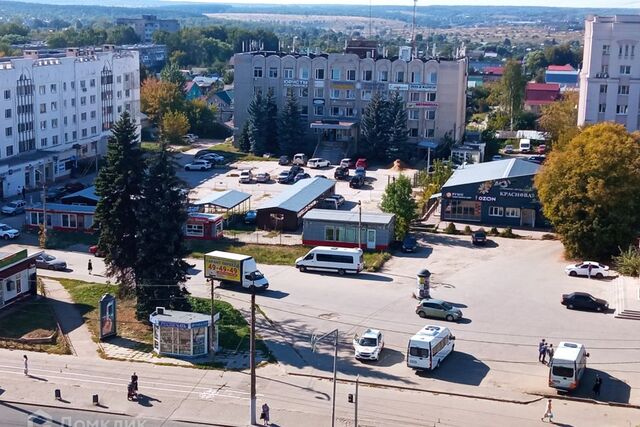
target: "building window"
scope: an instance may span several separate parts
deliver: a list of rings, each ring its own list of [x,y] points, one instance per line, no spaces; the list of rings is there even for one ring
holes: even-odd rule
[[[300,114],[303,116],[308,116],[308,106],[306,105],[302,105],[300,108]]]
[[[425,137],[428,138],[433,138],[435,135],[435,129],[431,128],[425,130]]]
[[[324,98],[324,88],[315,88],[314,91],[314,97],[317,98]]]
[[[90,98],[90,104],[95,104],[96,102],[96,97],[95,95],[91,95]],[[126,96],[128,96],[127,94]]]
[[[331,71],[331,80],[340,80],[341,78],[341,70],[338,68],[332,68]]]
[[[354,69],[351,69],[347,70],[347,80],[351,81],[355,81],[356,79],[356,70]]]
[[[85,128],[81,130],[81,133],[82,137],[87,137],[88,133],[86,128]]]
[[[272,78],[277,78],[278,76],[278,69],[275,67],[270,67],[269,70],[269,77]]]
[[[341,91],[338,89],[332,89],[331,94],[331,99],[339,99],[341,96]]]
[[[505,209],[505,217],[512,218],[520,218],[520,208],[516,208],[508,207],[506,208]]]
[[[55,84],[51,84],[50,87],[50,91],[52,94],[56,94],[57,92],[57,85]]]
[[[373,71],[371,70],[363,70],[362,73],[362,80],[365,81],[371,81],[373,78]]]
[[[294,75],[293,70],[293,68],[284,68],[283,73],[283,77],[286,79],[293,79]]]
[[[41,138],[41,145],[42,147],[46,147],[48,144],[48,142],[47,137],[43,137],[45,138]]]
[[[12,110],[10,109],[6,109],[5,112],[5,118],[11,118],[12,114]]]
[[[57,145],[59,143],[59,139],[57,135],[53,136],[52,137],[52,145]]]
[[[40,129],[42,130],[46,130],[47,128],[47,122],[45,121],[41,121],[40,124]]]
[[[46,103],[42,103],[41,105],[40,103],[40,112],[41,114],[46,113],[47,109],[46,107]]]
[[[76,99],[74,98],[72,98],[71,101],[71,106],[74,107],[75,107],[76,103]]]
[[[93,135],[97,134],[97,128],[98,127],[94,126],[92,127],[91,128],[91,134]]]
[[[13,146],[7,146],[6,149],[6,156],[9,157],[13,155]]]
[[[445,216],[446,219],[460,219],[465,220],[480,221],[481,217],[481,203],[473,201],[451,200],[444,206]]]
[[[388,71],[384,70],[379,72],[378,80],[382,82],[387,82],[388,80]]]
[[[415,109],[411,109],[407,111],[409,112],[408,116],[409,120],[419,120],[419,110]]]
[[[620,74],[625,75],[630,75],[631,73],[631,66],[629,65],[621,65],[620,68]]]
[[[605,113],[606,111],[606,104],[604,103],[600,103],[599,106],[599,113]]]
[[[57,102],[51,102],[50,106],[50,110],[53,111],[57,111]]]
[[[90,114],[91,119],[95,119],[96,117],[96,111],[91,111]]]
[[[416,102],[420,101],[420,93],[418,92],[411,92],[410,95],[410,101],[412,102]]]
[[[308,97],[308,88],[304,87],[306,88],[300,88],[300,97]]]
[[[503,207],[494,206],[490,206],[489,208],[488,215],[491,216],[501,217],[504,215],[504,211]]]
[[[342,115],[341,111],[341,107],[337,107],[333,106],[335,107],[331,107],[331,115],[335,117],[337,117]]]
[[[315,70],[315,79],[318,80],[324,80],[325,78],[325,70],[321,68]]]
[[[56,128],[58,127],[58,119],[52,119],[51,122],[51,128],[55,129]]]
[[[629,86],[627,85],[622,85],[618,87],[618,94],[621,95],[629,95]]]
[[[84,121],[82,122],[86,121],[87,117],[87,116],[86,112],[82,112],[84,113],[81,113],[81,121]]]
[[[46,87],[44,85],[40,85],[39,88],[39,94],[42,95],[46,94]]]
[[[305,80],[309,79],[309,69],[304,67],[299,70],[300,78]]]
[[[601,68],[601,73],[605,78],[608,77],[608,65],[602,65]]]
[[[600,87],[600,92],[601,94],[605,94],[607,93],[608,85],[606,84],[601,84]]]
[[[325,227],[325,240],[328,241],[335,241],[335,231],[334,227]]]
[[[324,114],[324,106],[320,105],[315,105],[314,108],[314,115],[319,116],[323,116]]]
[[[432,84],[437,84],[437,76],[438,76],[436,71],[433,71],[429,73],[429,83]]]
[[[346,92],[346,99],[355,99],[355,91],[351,89],[348,89],[344,92]]]
[[[626,115],[627,113],[628,105],[622,105],[618,104],[616,108],[616,114]]]
[[[11,98],[11,91],[9,90],[4,90],[4,99],[7,100]]]
[[[260,67],[254,67],[254,78],[261,78],[263,75],[263,69]]]
[[[61,214],[62,226],[62,227],[71,228],[77,228],[77,218],[75,214]]]
[[[419,132],[418,128],[410,128],[409,131],[409,136],[412,137],[418,137],[419,133]]]
[[[404,71],[398,71],[396,74],[396,82],[399,83],[404,83],[405,79],[405,76]]]
[[[411,83],[420,83],[421,81],[421,73],[419,72],[411,72]]]
[[[80,103],[82,106],[86,105],[86,97],[84,96],[80,98]]]
[[[605,55],[609,55],[610,53],[610,45],[603,45],[602,48],[602,54]]]
[[[427,92],[426,100],[429,102],[435,102],[436,100],[436,92],[429,92],[428,94]]]
[[[8,127],[6,128],[5,129],[5,136],[10,137],[8,136],[12,136],[12,127]]]
[[[436,110],[427,110],[425,114],[427,120],[435,120],[436,116]]]
[[[372,96],[372,91],[370,90],[362,90],[362,94],[361,96],[362,100],[371,100]]]
[[[199,237],[203,237],[204,235],[204,225],[200,224],[189,224],[189,222],[186,226],[186,235],[188,236]]]
[[[346,107],[345,110],[345,116],[348,117],[355,117],[356,113],[356,111],[354,108],[350,107]]]

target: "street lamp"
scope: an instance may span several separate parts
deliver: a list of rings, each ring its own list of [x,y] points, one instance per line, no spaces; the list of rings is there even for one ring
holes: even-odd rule
[[[335,412],[336,392],[336,388],[337,366],[338,344],[339,331],[336,329],[319,337],[313,335],[311,339],[312,348],[312,352],[315,352],[316,346],[318,342],[331,335],[335,335],[334,340],[334,350],[333,373],[333,385],[332,408],[332,421],[331,426],[335,427]]]
[[[251,425],[256,425],[256,375],[255,368],[256,364],[255,357],[255,316],[256,312],[255,305],[255,272],[252,272],[249,277],[252,282],[251,288],[251,314],[250,337],[250,421]]]
[[[362,232],[361,221],[362,214],[361,207],[361,202],[359,199],[358,204],[359,211],[358,222],[358,248],[361,249],[361,236]]]

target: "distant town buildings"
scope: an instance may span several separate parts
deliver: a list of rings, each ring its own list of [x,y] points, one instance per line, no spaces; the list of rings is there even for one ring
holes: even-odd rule
[[[569,63],[565,65],[549,65],[545,71],[545,83],[550,84],[554,83],[560,85],[561,91],[568,90],[576,90],[579,86],[579,70],[574,69]]]
[[[35,188],[42,185],[43,180],[49,182],[70,174],[77,166],[78,160],[93,158],[105,152],[107,139],[110,134],[112,125],[124,111],[128,111],[139,126],[140,100],[139,63],[138,52],[119,50],[109,44],[99,49],[86,49],[70,48],[56,53],[49,51],[43,54],[36,50],[25,50],[24,57],[0,58],[0,198],[19,194],[22,188]]]
[[[532,112],[538,115],[541,111],[542,106],[548,105],[556,101],[560,98],[560,85],[556,83],[548,84],[550,83],[543,83],[527,82],[525,89],[524,110]]]
[[[580,90],[578,112],[578,126],[605,121],[611,121],[622,124],[630,131],[639,130],[640,106],[640,45],[640,15],[616,15],[614,16],[589,16],[585,21],[585,30],[583,68],[580,74]]]
[[[126,45],[118,46],[118,48],[122,50],[137,51],[140,59],[140,63],[152,72],[159,72],[166,64],[168,56],[167,53],[167,46],[158,44],[136,44],[134,45]]]
[[[178,20],[174,19],[159,19],[154,15],[142,15],[142,18],[116,18],[116,25],[127,25],[131,26],[139,37],[142,43],[153,43],[153,34],[159,30],[169,32],[176,32],[180,30],[180,26]]]

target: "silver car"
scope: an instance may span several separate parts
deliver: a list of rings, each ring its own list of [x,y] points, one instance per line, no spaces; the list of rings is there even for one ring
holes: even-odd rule
[[[63,271],[67,269],[67,265],[66,262],[62,261],[51,255],[46,253],[43,253],[36,258],[36,267],[46,269],[59,271]]]
[[[444,319],[448,321],[457,321],[461,319],[463,315],[461,310],[453,306],[449,303],[445,301],[436,299],[423,299],[416,308],[416,313],[422,318],[428,318],[426,317]]]
[[[25,210],[26,202],[22,200],[17,200],[8,203],[1,208],[2,213],[9,215],[15,215],[20,214],[25,212]]]

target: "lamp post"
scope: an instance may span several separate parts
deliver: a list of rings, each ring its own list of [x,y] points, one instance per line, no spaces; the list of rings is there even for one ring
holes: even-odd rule
[[[252,282],[251,291],[251,314],[250,337],[250,421],[251,425],[256,425],[256,379],[255,364],[256,366],[255,357],[255,310],[255,275],[252,271],[250,278]]]
[[[362,213],[361,208],[361,202],[359,199],[358,204],[359,211],[358,222],[358,248],[361,249],[361,235],[362,231],[361,222]]]
[[[319,337],[312,336],[311,342],[312,344],[312,351],[315,353],[316,343],[331,335],[335,335],[334,340],[334,350],[333,373],[333,385],[332,408],[332,419],[331,426],[335,427],[335,405],[336,400],[337,368],[338,342],[339,333],[338,328]]]

